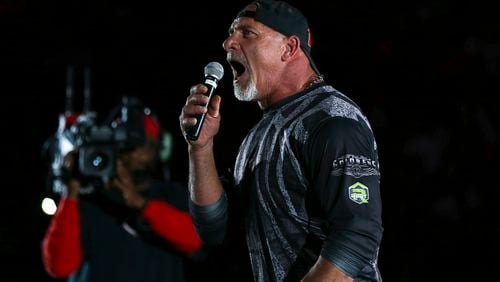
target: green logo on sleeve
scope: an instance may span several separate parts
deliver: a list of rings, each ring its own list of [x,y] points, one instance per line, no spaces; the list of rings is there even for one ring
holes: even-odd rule
[[[361,204],[368,203],[369,197],[369,191],[368,187],[359,182],[356,182],[356,183],[350,186],[349,189],[349,198],[353,201],[358,204]]]

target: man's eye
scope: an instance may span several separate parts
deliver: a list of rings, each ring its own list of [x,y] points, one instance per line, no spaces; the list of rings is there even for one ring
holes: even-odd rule
[[[242,32],[245,37],[251,36],[253,33],[252,31],[248,30],[243,30]]]

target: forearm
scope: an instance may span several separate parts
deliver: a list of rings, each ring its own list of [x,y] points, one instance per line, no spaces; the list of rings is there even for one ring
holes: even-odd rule
[[[327,260],[320,256],[315,264],[306,275],[302,280],[302,282],[328,281],[331,282],[350,282],[354,280],[344,273],[337,267],[333,264]]]
[[[223,193],[223,188],[216,168],[212,145],[211,143],[203,148],[192,149],[194,147],[189,147],[189,184],[190,198],[193,203],[199,206],[206,206],[217,202],[221,197]]]
[[[190,200],[190,211],[197,231],[202,241],[209,245],[215,245],[222,244],[225,237],[228,221],[227,202],[227,198],[225,194],[223,194],[218,201],[210,205],[204,206],[198,206]]]
[[[217,172],[213,153],[212,144],[204,148],[195,150],[190,148],[189,152],[190,160],[190,176],[189,180],[190,196],[190,210],[197,232],[204,243],[211,245],[221,244],[225,236],[228,216],[227,213],[227,199]]]

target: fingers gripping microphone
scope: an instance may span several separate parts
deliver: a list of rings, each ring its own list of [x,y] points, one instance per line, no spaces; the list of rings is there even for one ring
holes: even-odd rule
[[[216,62],[211,62],[204,67],[205,80],[204,84],[208,89],[205,95],[209,97],[209,102],[204,107],[208,107],[214,92],[217,87],[219,80],[224,76],[224,71],[223,67],[220,63]],[[196,125],[188,129],[186,134],[186,138],[193,141],[197,140],[201,131],[206,115],[206,113],[197,116],[197,121]]]

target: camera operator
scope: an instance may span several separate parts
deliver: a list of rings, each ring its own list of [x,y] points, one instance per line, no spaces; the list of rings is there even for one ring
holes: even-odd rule
[[[114,127],[123,126],[127,129],[127,139],[124,146],[119,146],[112,174],[109,178],[103,178],[101,187],[94,189],[92,193],[83,193],[84,184],[91,183],[96,186],[96,181],[88,181],[78,160],[82,150],[78,148],[63,156],[62,168],[65,172],[62,182],[66,189],[61,195],[58,208],[48,227],[42,243],[42,257],[46,271],[54,278],[67,278],[71,281],[184,281],[186,276],[184,272],[185,259],[193,259],[201,251],[202,243],[197,235],[188,211],[188,193],[186,187],[178,183],[156,179],[159,151],[161,144],[161,128],[156,117],[137,100],[132,104],[121,104],[110,113],[108,120]],[[126,120],[122,117],[124,112],[128,113]]]

